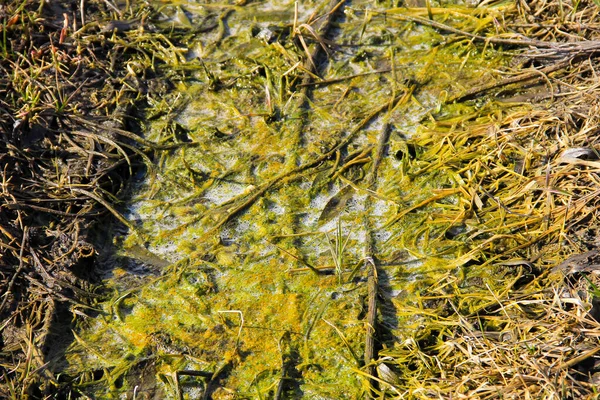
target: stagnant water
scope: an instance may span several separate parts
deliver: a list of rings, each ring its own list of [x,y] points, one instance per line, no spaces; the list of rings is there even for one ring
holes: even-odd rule
[[[162,143],[183,143],[180,148],[156,153],[151,166],[134,181],[125,214],[139,232],[111,229],[103,256],[105,285],[115,296],[98,306],[104,311],[80,324],[67,357],[67,371],[103,371],[101,382],[81,390],[93,396],[177,398],[240,398],[355,398],[365,391],[363,359],[366,330],[366,259],[374,259],[378,268],[380,291],[378,347],[404,341],[419,324],[419,319],[406,311],[417,302],[419,286],[444,278],[459,265],[454,261],[464,250],[455,239],[462,232],[442,217],[444,210],[458,207],[455,193],[461,179],[444,169],[431,168],[436,148],[422,148],[410,140],[416,133],[428,130],[431,121],[472,111],[464,105],[442,106],[449,93],[459,92],[504,60],[501,54],[426,25],[393,16],[429,17],[425,2],[413,1],[415,8],[397,8],[389,2],[353,1],[342,4],[321,42],[326,48],[315,62],[317,68],[306,90],[299,84],[307,73],[306,54],[317,46],[312,25],[302,25],[324,14],[327,4],[273,0],[242,5],[180,1],[155,3],[162,10],[154,23],[187,41],[171,64],[156,71],[173,84],[173,89],[163,100],[149,105],[144,123],[147,139]],[[448,24],[471,31],[502,14],[502,8],[479,11],[467,2],[431,2],[431,14]],[[374,184],[367,185],[381,140],[385,145]],[[374,241],[373,252],[366,251],[369,240]]]

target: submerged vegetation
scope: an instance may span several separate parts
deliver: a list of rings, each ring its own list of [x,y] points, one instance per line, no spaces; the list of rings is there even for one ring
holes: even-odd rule
[[[598,142],[598,4],[591,0],[342,2],[318,3],[271,2],[201,3],[175,1],[137,5],[106,1],[71,2],[67,5],[21,0],[1,6],[0,106],[2,187],[0,259],[1,324],[0,395],[11,398],[369,398],[591,398],[597,394],[598,365],[598,195],[600,188]]]

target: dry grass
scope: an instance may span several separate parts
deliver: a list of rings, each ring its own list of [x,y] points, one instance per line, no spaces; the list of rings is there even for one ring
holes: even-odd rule
[[[454,99],[475,98],[490,93],[503,102],[523,103],[522,107],[510,112],[492,112],[498,103],[488,102],[477,115],[466,118],[439,119],[431,125],[431,129],[414,138],[414,143],[427,149],[423,171],[445,169],[455,174],[461,197],[455,206],[448,206],[443,214],[434,216],[434,223],[445,230],[460,225],[464,231],[456,238],[468,244],[467,250],[448,264],[465,272],[463,276],[451,276],[420,291],[423,301],[404,313],[413,315],[419,327],[417,334],[379,352],[378,370],[380,379],[377,395],[396,398],[535,399],[569,399],[596,398],[599,367],[598,358],[600,329],[597,284],[598,259],[593,250],[587,258],[575,257],[561,264],[568,256],[597,248],[600,204],[599,120],[600,88],[597,75],[598,7],[593,1],[519,1],[515,16],[504,21],[512,39],[518,37],[529,43],[544,42],[519,53],[512,68],[498,71],[495,81],[456,95]]]

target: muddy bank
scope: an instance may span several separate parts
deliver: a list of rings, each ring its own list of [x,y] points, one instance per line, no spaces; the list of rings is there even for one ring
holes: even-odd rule
[[[20,1],[0,5],[1,34],[0,47],[0,168],[2,176],[2,199],[0,209],[0,309],[2,337],[0,394],[8,398],[36,398],[61,393],[66,381],[56,366],[62,364],[65,349],[73,338],[71,332],[72,322],[83,315],[96,312],[95,303],[102,296],[95,286],[98,281],[95,266],[98,234],[103,235],[102,221],[122,218],[117,210],[131,173],[143,167],[142,160],[153,156],[154,145],[139,137],[137,119],[151,97],[163,95],[168,79],[161,77],[159,85],[154,85],[156,65],[162,62],[158,53],[149,63],[145,56],[152,45],[142,46],[144,26],[141,22],[149,15],[150,9],[121,9],[117,14],[108,3],[86,2],[83,10],[78,2],[55,3]],[[110,22],[118,18],[131,18],[139,32],[136,46],[117,29],[110,28]]]

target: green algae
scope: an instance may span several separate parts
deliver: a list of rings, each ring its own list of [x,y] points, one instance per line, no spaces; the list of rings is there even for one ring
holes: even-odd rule
[[[311,88],[307,107],[298,107],[298,83],[303,75],[304,50],[289,39],[294,21],[293,3],[274,3],[272,13],[262,4],[231,8],[233,12],[222,15],[225,4],[204,5],[176,2],[163,6],[177,40],[185,41],[185,49],[166,36],[158,38],[165,50],[156,54],[170,68],[185,72],[156,114],[144,125],[147,139],[159,143],[194,143],[160,153],[154,160],[155,175],[134,189],[127,213],[147,241],[134,234],[124,238],[125,253],[139,262],[157,267],[161,276],[147,277],[132,288],[124,277],[131,273],[126,267],[115,269],[105,283],[116,292],[103,306],[104,313],[81,324],[67,358],[72,370],[104,370],[104,383],[86,390],[98,396],[118,396],[135,391],[139,395],[162,391],[167,398],[197,398],[210,387],[212,398],[272,398],[283,380],[289,396],[312,398],[353,398],[366,396],[369,391],[360,355],[364,352],[366,287],[360,265],[367,233],[361,227],[365,213],[374,228],[376,259],[381,263],[386,287],[381,321],[386,338],[382,348],[401,342],[419,329],[423,315],[436,315],[444,310],[419,294],[441,280],[456,291],[470,291],[469,279],[497,279],[491,271],[471,271],[466,265],[473,260],[484,261],[489,253],[485,237],[478,241],[469,236],[481,223],[469,208],[483,208],[482,200],[468,188],[485,178],[490,159],[482,158],[471,146],[484,146],[485,141],[474,141],[470,125],[487,126],[509,107],[498,103],[442,104],[449,93],[465,91],[465,83],[485,80],[491,70],[509,59],[501,50],[453,37],[432,27],[393,17],[399,13],[423,17],[425,10],[395,9],[377,13],[362,10],[371,4],[351,3],[342,19],[334,23],[341,49],[332,53],[320,73],[324,82],[342,77],[350,78]],[[454,5],[430,10],[458,30],[482,33],[509,9],[509,5],[478,9]],[[388,153],[381,162],[375,187],[362,187],[361,179],[371,162],[370,149],[377,144],[384,117],[391,130]],[[185,32],[209,14],[220,21],[213,30],[192,36]],[[338,240],[346,242],[343,259],[332,254],[327,236],[338,224]],[[321,219],[326,204],[344,189],[350,194],[345,204]],[[333,156],[297,173],[285,174],[320,158],[349,137],[348,143]],[[145,383],[138,366],[148,364],[159,385]],[[359,123],[378,106],[389,104],[367,124]],[[212,379],[176,375],[181,371],[203,372]],[[504,225],[504,220],[492,215],[487,227]],[[456,307],[473,312],[479,305],[467,302]],[[513,239],[501,242],[508,249],[521,243]],[[446,234],[455,225],[460,226],[457,236]],[[302,16],[310,13],[311,5],[303,4]],[[373,195],[371,207],[365,207],[366,195]]]

